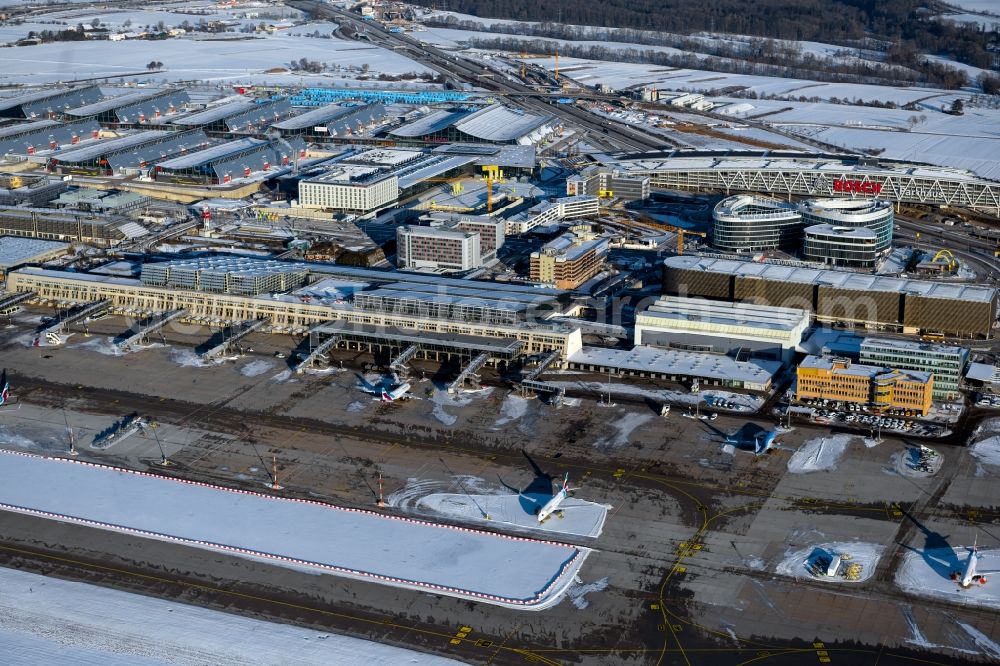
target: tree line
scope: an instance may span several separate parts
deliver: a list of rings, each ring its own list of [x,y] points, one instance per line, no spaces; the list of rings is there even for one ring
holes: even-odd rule
[[[1000,39],[996,30],[985,30],[976,24],[958,23],[938,19],[934,0],[759,0],[749,3],[744,0],[608,0],[598,3],[541,3],[531,0],[450,0],[448,9],[477,16],[549,23],[564,27],[568,24],[626,28],[637,30],[688,35],[704,32],[754,36],[779,40],[816,41],[854,47],[875,42],[884,51],[887,63],[919,68],[913,53],[932,53],[985,69],[996,69],[995,49],[1000,48]],[[415,0],[416,4],[427,6],[441,5],[437,0]],[[493,25],[491,31],[503,31],[503,26]],[[894,44],[905,48],[893,50]],[[523,32],[526,26],[515,26]]]

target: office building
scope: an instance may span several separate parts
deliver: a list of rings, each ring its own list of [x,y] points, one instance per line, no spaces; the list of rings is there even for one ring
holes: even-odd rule
[[[860,345],[859,362],[870,365],[878,365],[894,369],[919,371],[933,374],[934,380],[933,398],[937,400],[955,400],[960,396],[959,385],[969,359],[969,350],[962,347],[906,340],[868,337]]]
[[[607,238],[597,236],[591,232],[589,226],[581,225],[549,242],[530,256],[530,280],[550,284],[562,289],[575,289],[600,272],[609,247]]]
[[[738,195],[724,199],[716,205],[713,211],[714,225],[711,244],[718,249],[729,252],[746,253],[780,249],[797,249],[802,240],[802,217],[794,205],[762,196]]]
[[[470,270],[482,266],[483,261],[480,234],[473,231],[466,231],[438,226],[415,226],[405,225],[397,227],[397,264],[400,269],[445,271],[445,272]]]
[[[932,373],[907,370],[898,370],[880,366],[857,364],[845,358],[808,356],[797,367],[795,400],[817,399],[853,403],[868,406],[877,409],[910,410],[925,416],[931,409],[934,381]]]
[[[356,165],[343,164],[334,167],[320,175],[303,180],[299,184],[299,204],[306,208],[315,208],[360,213],[366,213],[382,208],[395,201],[399,195],[399,182],[397,176],[381,168]]]
[[[865,227],[858,228],[820,224],[805,228],[802,255],[804,259],[834,266],[839,266],[874,269],[879,256],[878,239],[877,232]]]

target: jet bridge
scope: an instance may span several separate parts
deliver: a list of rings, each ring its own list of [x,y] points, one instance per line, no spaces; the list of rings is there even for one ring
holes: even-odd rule
[[[168,324],[179,319],[188,314],[187,309],[179,309],[154,315],[148,318],[140,324],[138,330],[124,337],[116,342],[117,347],[122,350],[130,348],[132,345],[146,341],[150,334],[157,332]]]
[[[404,349],[391,363],[389,368],[392,374],[398,377],[408,375],[409,369],[407,363],[416,355],[419,350],[419,345],[415,344],[411,344]]]
[[[268,325],[269,319],[258,319],[256,320],[247,320],[239,323],[223,331],[223,338],[222,342],[203,353],[202,356],[209,359],[219,356],[225,353],[237,342],[246,336]]]
[[[65,329],[73,324],[86,319],[106,312],[110,309],[112,304],[109,298],[96,302],[84,305],[60,314],[55,322],[41,330],[41,335],[48,337],[53,336],[57,336],[65,332]]]
[[[340,334],[334,334],[324,340],[319,345],[315,347],[295,366],[295,373],[301,373],[307,368],[311,366],[319,357],[323,356],[329,351],[334,348],[341,339]],[[315,328],[309,334],[310,342],[314,339]]]
[[[14,312],[20,304],[37,296],[36,292],[31,291],[13,293],[0,296],[0,314],[10,314]]]
[[[477,373],[486,363],[490,357],[488,353],[484,352],[476,356],[462,371],[459,375],[448,387],[448,392],[453,393],[463,386],[467,381],[472,380],[476,382],[481,381]]]

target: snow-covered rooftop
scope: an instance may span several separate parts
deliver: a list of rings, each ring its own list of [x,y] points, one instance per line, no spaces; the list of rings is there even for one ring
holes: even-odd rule
[[[723,355],[691,352],[640,345],[630,350],[620,350],[595,347],[585,347],[569,356],[568,361],[573,364],[582,364],[659,374],[702,378],[716,380],[733,380],[745,383],[766,384],[781,369],[781,362],[755,359],[744,362]]]
[[[63,250],[68,248],[70,244],[54,241],[11,236],[0,236],[0,270],[11,266],[36,260],[52,252]]]

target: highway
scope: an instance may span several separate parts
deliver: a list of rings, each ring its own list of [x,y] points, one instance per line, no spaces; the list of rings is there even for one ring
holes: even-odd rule
[[[591,132],[596,142],[616,144],[626,149],[645,151],[674,146],[668,140],[597,116],[572,104],[552,104],[543,100],[551,94],[543,94],[531,87],[507,78],[506,74],[429,44],[423,43],[403,33],[391,33],[375,21],[364,21],[352,14],[314,0],[292,0],[288,5],[317,17],[336,21],[342,26],[348,26],[372,43],[402,54],[440,73],[454,81],[463,82],[500,94],[512,96],[511,100],[527,110],[546,115],[555,115],[567,124],[582,127]]]

